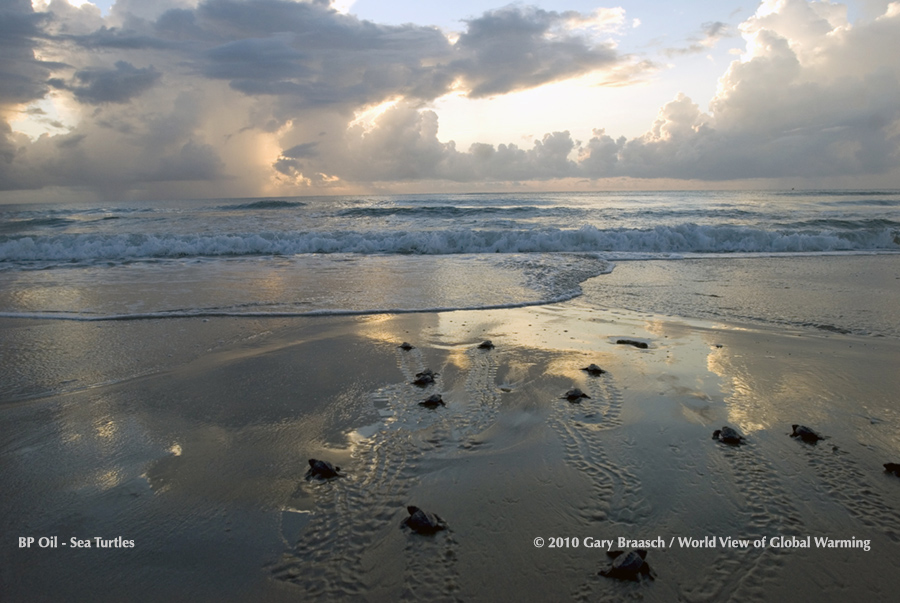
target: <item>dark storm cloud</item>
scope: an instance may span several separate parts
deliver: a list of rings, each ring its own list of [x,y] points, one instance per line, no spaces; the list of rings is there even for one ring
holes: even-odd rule
[[[93,68],[77,71],[74,75],[75,84],[56,79],[49,81],[55,88],[69,89],[80,102],[90,104],[115,103],[125,103],[138,96],[153,86],[160,78],[162,74],[151,66],[146,68],[137,68],[125,61],[116,61],[114,69],[105,69]]]
[[[454,47],[459,58],[452,63],[453,70],[467,85],[473,98],[489,96],[537,86],[612,66],[621,60],[611,45],[590,43],[586,38],[566,32],[564,27],[572,17],[572,13],[550,12],[538,9],[511,6],[486,13],[481,17],[467,21],[467,31],[461,35]],[[563,27],[561,32],[553,31]]]
[[[131,30],[124,30],[116,28],[108,28],[104,26],[98,30],[89,34],[68,36],[68,38],[87,49],[131,50],[154,49],[164,49],[173,47],[172,42],[152,35],[141,34]]]
[[[507,7],[467,21],[467,29],[453,45],[438,28],[408,24],[396,26],[380,25],[337,12],[326,2],[297,2],[282,0],[206,0],[193,9],[174,7],[153,17],[139,2],[120,2],[116,5],[119,27],[102,26],[91,31],[85,29],[86,19],[75,9],[60,6],[55,18],[79,21],[74,30],[59,22],[55,25],[56,41],[70,43],[101,58],[106,53],[132,56],[143,51],[153,52],[164,71],[189,69],[206,78],[227,81],[232,88],[250,96],[278,96],[286,108],[334,106],[344,111],[398,97],[428,101],[442,96],[461,84],[474,97],[511,92],[625,63],[608,44],[597,44],[569,30],[570,22],[587,19],[576,12],[556,13],[531,8]],[[75,80],[63,83],[57,75],[52,84],[72,91],[82,103],[125,102],[153,84],[162,72],[76,64]],[[28,4],[29,12],[19,11],[9,23],[18,24],[20,51],[31,57],[31,37],[41,34],[40,23]],[[32,89],[17,96],[33,98],[42,95],[46,78],[34,77],[27,80]],[[11,86],[17,79],[8,76],[4,81]]]
[[[233,88],[250,95],[262,94],[289,97],[295,105],[369,104],[400,96],[428,101],[446,94],[458,81],[468,87],[470,96],[477,97],[523,89],[613,66],[623,61],[609,44],[593,44],[585,37],[568,33],[567,24],[582,15],[513,7],[494,11],[467,22],[468,28],[453,45],[437,28],[412,25],[390,26],[380,25],[335,12],[324,3],[302,3],[267,0],[240,2],[233,0],[211,0],[200,5],[195,12],[171,11],[162,16],[156,26],[160,34],[191,30],[196,39],[222,42],[195,59],[195,66],[204,76],[228,80]]]
[[[282,156],[289,158],[295,159],[307,157],[313,157],[318,154],[315,149],[319,143],[315,142],[307,143],[297,145],[289,149],[282,151]]]
[[[451,46],[443,34],[435,28],[410,25],[382,26],[337,13],[322,2],[314,4],[263,0],[236,2],[232,0],[214,0],[201,5],[191,19],[182,13],[178,21],[201,29],[204,40],[224,42],[209,49],[195,61],[195,67],[206,77],[228,80],[233,88],[249,95],[273,95],[285,97],[285,102],[294,106],[351,105],[374,103],[399,95],[431,100],[445,93],[454,79],[441,65],[451,55]],[[163,15],[174,22],[174,15]]]
[[[48,21],[47,15],[34,13],[30,0],[1,0],[0,5],[0,104],[27,102],[43,96],[47,89],[45,81],[52,66],[36,59],[34,53],[44,35],[41,27]]]
[[[283,36],[263,39],[244,39],[224,44],[207,51],[206,56],[208,61],[204,67],[204,73],[209,77],[240,81],[255,80],[269,82],[283,81],[289,78],[307,78],[312,71],[303,63],[311,58],[290,46],[290,42]]]

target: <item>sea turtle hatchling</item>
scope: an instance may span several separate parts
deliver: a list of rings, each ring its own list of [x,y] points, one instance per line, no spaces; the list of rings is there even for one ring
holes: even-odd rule
[[[642,576],[646,576],[653,580],[654,575],[649,565],[646,561],[647,551],[644,549],[636,549],[629,551],[611,551],[606,554],[614,559],[611,565],[608,569],[602,570],[598,573],[603,576],[623,580],[639,581]]]
[[[586,394],[578,388],[574,388],[564,393],[566,394],[562,397],[570,402],[580,402],[581,398],[586,398],[590,399],[590,396]]]
[[[815,444],[817,441],[826,439],[807,426],[794,424],[792,427],[792,432],[789,437],[798,437],[806,443]]]
[[[337,467],[326,461],[314,459],[308,459],[310,468],[307,472],[305,478],[310,481],[313,477],[321,479],[329,479],[337,477],[341,477],[340,471],[340,467]]]
[[[398,347],[403,350],[405,351],[409,351],[415,348],[414,347],[413,345],[405,341],[398,346]]]
[[[491,340],[485,340],[476,347],[479,349],[494,349],[495,347]]]
[[[433,409],[439,406],[446,406],[445,402],[442,399],[441,394],[433,394],[423,401],[418,403],[420,405],[429,408]]]
[[[716,430],[713,432],[712,439],[716,439],[723,443],[733,445],[739,445],[745,443],[745,438],[738,433],[735,429],[724,425],[720,430]]]
[[[415,375],[416,379],[412,381],[412,384],[423,387],[434,384],[435,380],[434,378],[437,374],[430,370],[431,369],[427,369]]]
[[[419,534],[433,534],[439,531],[447,529],[447,525],[445,521],[436,514],[429,513],[415,506],[409,505],[407,509],[409,516],[402,521],[402,524],[408,527]]]
[[[598,376],[607,372],[596,364],[593,363],[588,366],[581,369],[582,370],[593,376]]]
[[[900,463],[894,463],[891,462],[883,464],[886,473],[892,473],[900,478]]]
[[[618,339],[615,344],[624,345],[630,345],[635,347],[639,349],[648,349],[648,344],[642,341],[631,339]]]

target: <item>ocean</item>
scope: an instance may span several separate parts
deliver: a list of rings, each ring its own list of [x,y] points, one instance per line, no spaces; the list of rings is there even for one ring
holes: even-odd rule
[[[198,316],[298,316],[500,308],[546,304],[578,297],[586,280],[614,272],[617,263],[725,259],[799,258],[813,256],[894,254],[900,252],[900,191],[781,191],[719,192],[702,191],[368,196],[123,202],[98,204],[0,205],[0,316],[81,320],[114,320]],[[852,330],[879,334],[885,327],[853,320]],[[720,318],[748,318],[722,309]],[[813,320],[800,316],[798,325]]]

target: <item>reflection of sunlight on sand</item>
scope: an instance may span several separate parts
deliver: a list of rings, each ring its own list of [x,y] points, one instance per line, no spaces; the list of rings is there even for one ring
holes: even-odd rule
[[[123,478],[121,470],[118,467],[104,471],[102,470],[97,473],[91,481],[95,485],[101,490],[108,490],[113,488],[121,483]]]
[[[355,429],[347,434],[347,439],[350,445],[352,454],[353,450],[359,446],[363,442],[367,441],[379,431],[385,427],[393,421],[392,417],[393,413],[382,409],[380,412],[384,418],[384,420]]]
[[[109,440],[116,437],[117,429],[115,422],[107,416],[106,416],[99,419],[95,420],[94,425],[97,437],[105,440]]]
[[[759,411],[759,403],[754,401],[755,395],[750,373],[735,372],[730,348],[718,348],[714,347],[708,352],[706,366],[709,371],[721,377],[724,390],[732,392],[724,398],[727,410],[729,424],[737,427],[745,434],[767,429],[769,425],[760,419],[764,416]]]
[[[799,414],[799,407],[806,408],[805,414],[810,412],[809,402],[831,397],[831,390],[823,381],[824,376],[813,358],[805,358],[803,353],[808,345],[798,346],[796,353],[791,351],[795,344],[783,338],[770,340],[769,347],[760,346],[756,349],[745,347],[739,355],[729,346],[711,349],[707,361],[707,369],[720,376],[731,393],[725,400],[728,407],[729,420],[749,432],[773,428],[787,420],[780,418],[795,412]],[[827,378],[841,378],[833,372]],[[814,403],[813,407],[822,405]]]

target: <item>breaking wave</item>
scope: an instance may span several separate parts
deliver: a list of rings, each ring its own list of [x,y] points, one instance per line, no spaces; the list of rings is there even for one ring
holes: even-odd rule
[[[165,258],[346,253],[373,254],[427,254],[562,252],[669,254],[698,253],[793,253],[859,251],[900,251],[900,232],[887,227],[861,229],[785,230],[772,231],[740,226],[709,226],[686,224],[648,229],[599,229],[593,226],[584,226],[578,229],[502,230],[461,229],[421,231],[324,231],[239,234],[158,235],[148,234],[64,234],[53,236],[9,237],[0,241],[0,262],[51,262],[130,261]]]

